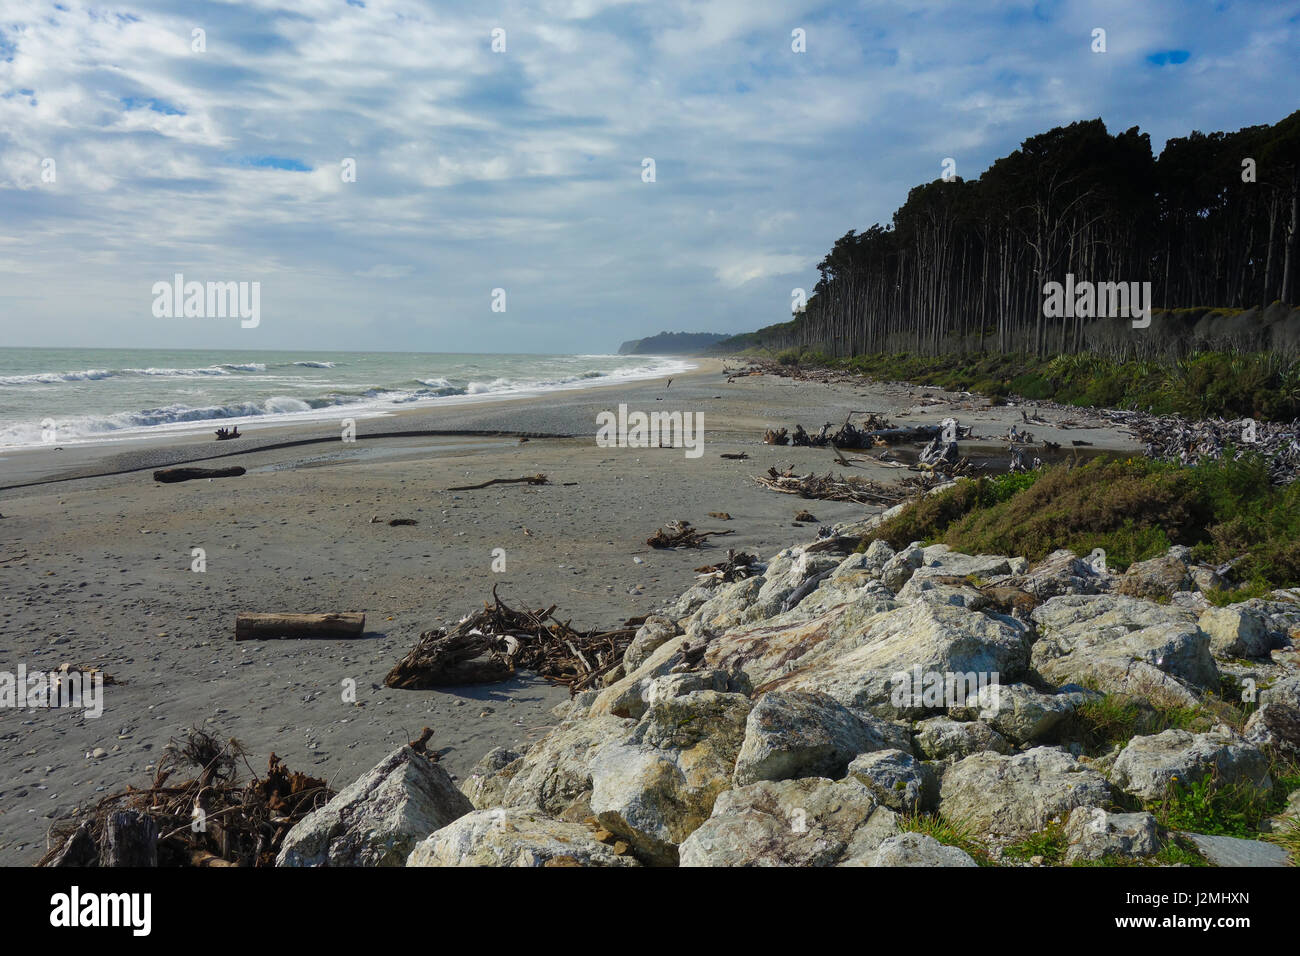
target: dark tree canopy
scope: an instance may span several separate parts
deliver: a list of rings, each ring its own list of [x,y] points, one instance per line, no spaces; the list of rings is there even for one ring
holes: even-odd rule
[[[1081,121],[1026,139],[1018,150],[996,161],[977,179],[938,180],[913,188],[889,224],[844,234],[818,265],[820,276],[803,312],[790,321],[738,339],[733,344],[804,345],[835,355],[905,351],[927,354],[973,349],[1042,354],[1076,352],[1086,348],[1085,317],[1045,318],[1043,306],[1044,283],[1064,280],[1067,273],[1092,282],[1151,282],[1153,306],[1160,309],[1209,308],[1245,309],[1300,301],[1300,115],[1298,111],[1274,125],[1170,139],[1158,159],[1152,153],[1149,136],[1134,128],[1112,136],[1100,119]],[[1244,173],[1246,160],[1253,160],[1253,182]]]

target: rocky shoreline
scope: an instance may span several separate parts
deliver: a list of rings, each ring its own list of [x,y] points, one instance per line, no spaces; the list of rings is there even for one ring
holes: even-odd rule
[[[603,688],[583,692],[555,708],[560,724],[524,753],[498,747],[485,755],[459,788],[445,771],[408,746],[399,749],[288,832],[276,863],[289,866],[743,866],[965,866],[997,864],[1291,865],[1285,845],[1170,826],[1161,809],[1180,793],[1227,794],[1280,807],[1259,828],[1294,833],[1300,800],[1274,772],[1300,759],[1300,589],[1214,608],[1203,595],[1218,583],[1213,568],[1196,566],[1182,547],[1118,574],[1065,550],[1034,565],[1019,557],[959,554],[942,545],[894,550],[876,539],[862,553],[836,554],[808,545],[785,548],[739,582],[707,576],[645,622]],[[1097,715],[1112,703],[1131,709],[1140,731],[1123,740],[1097,742]],[[835,538],[869,536],[892,512],[833,528]]]

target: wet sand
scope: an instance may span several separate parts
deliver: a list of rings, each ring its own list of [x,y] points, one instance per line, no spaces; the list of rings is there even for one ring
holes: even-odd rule
[[[777,495],[751,480],[769,467],[841,472],[829,450],[765,446],[760,439],[767,427],[839,423],[851,411],[883,413],[902,422],[929,423],[954,415],[981,435],[1004,434],[1021,412],[926,388],[860,384],[823,385],[759,375],[726,383],[721,362],[701,360],[699,370],[672,378],[510,401],[411,410],[357,422],[357,442],[341,442],[337,423],[242,429],[249,437],[219,444],[203,436],[12,453],[0,459],[0,671],[52,670],[64,662],[99,666],[120,683],[106,688],[103,717],[52,709],[0,710],[0,864],[29,865],[42,854],[51,820],[128,784],[144,785],[168,740],[194,726],[243,741],[258,772],[271,752],[341,788],[427,725],[447,770],[461,776],[492,746],[524,747],[555,722],[549,710],[569,693],[525,674],[510,683],[414,692],[384,689],[383,677],[425,629],[456,620],[490,597],[493,584],[512,605],[548,606],[581,627],[612,626],[668,603],[695,580],[694,567],[722,558],[730,546],[766,555],[816,536],[816,525],[795,526],[793,515],[806,506],[823,525],[863,517],[875,508]],[[704,454],[690,459],[682,449],[600,448],[594,442],[596,414],[621,403],[634,410],[695,412],[704,415]],[[240,611],[365,611],[366,636],[350,640],[233,641],[233,617]],[[644,540],[670,519],[687,519],[703,530],[734,530],[704,550],[657,551]],[[208,466],[243,465],[245,476],[167,485],[153,482],[150,469],[217,456]],[[1033,429],[1039,439],[1088,439],[1098,448],[1137,449],[1137,443],[1100,426],[1095,429]],[[545,486],[507,485],[451,493],[448,487],[540,472],[552,480]],[[860,462],[851,472],[887,482],[908,472]],[[1083,420],[1087,413],[1043,411],[1043,418]],[[506,571],[491,570],[495,547],[506,550]],[[206,570],[192,571],[194,548],[204,549]],[[343,699],[348,680],[356,681],[356,703]],[[718,455],[744,451],[749,461],[722,460]],[[415,518],[414,526],[388,526],[390,518]]]

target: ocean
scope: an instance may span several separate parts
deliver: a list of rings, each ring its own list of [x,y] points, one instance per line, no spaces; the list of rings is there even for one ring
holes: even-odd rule
[[[692,366],[687,360],[650,356],[475,354],[273,351],[49,349],[0,348],[0,448],[122,440],[152,434],[203,431],[236,424],[337,418],[378,414],[386,410],[529,395],[674,374]]]

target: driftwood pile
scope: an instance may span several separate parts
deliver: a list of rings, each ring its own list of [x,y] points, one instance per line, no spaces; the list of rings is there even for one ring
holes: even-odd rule
[[[1271,480],[1277,484],[1285,484],[1300,478],[1300,422],[1282,423],[1258,421],[1248,419],[1191,421],[1180,416],[1154,416],[1136,411],[1110,410],[1104,413],[1110,420],[1142,441],[1146,457],[1194,465],[1200,458],[1221,459],[1231,449],[1235,457],[1254,452],[1261,454],[1268,460]]]
[[[503,681],[513,676],[518,667],[532,670],[549,681],[567,685],[573,695],[592,686],[622,661],[623,655],[643,620],[633,618],[614,630],[579,631],[554,617],[555,605],[539,611],[519,610],[507,606],[493,588],[493,602],[449,628],[439,628],[422,632],[415,647],[393,667],[383,682],[390,688],[417,689]]]
[[[764,436],[764,443],[774,445],[790,445],[802,447],[825,447],[855,449],[873,448],[897,442],[928,441],[940,435],[943,426],[935,425],[899,426],[875,414],[869,414],[866,421],[855,425],[850,416],[839,427],[827,422],[814,434],[807,433],[801,424],[796,424],[794,433],[790,434],[786,428],[767,429]],[[967,428],[959,430],[959,438],[970,433]]]
[[[722,583],[731,583],[736,581],[743,580],[760,573],[762,566],[756,555],[729,549],[726,561],[711,565],[700,566],[694,570],[699,574],[719,579]]]
[[[711,536],[731,535],[735,532],[730,530],[702,532],[693,527],[689,521],[681,520],[668,521],[664,528],[660,528],[645,541],[649,546],[659,549],[680,548],[700,548],[704,546],[705,539]]]
[[[234,738],[223,743],[201,730],[192,730],[181,741],[171,740],[148,789],[129,788],[101,799],[95,806],[51,827],[48,850],[38,866],[272,866],[285,836],[295,824],[335,795],[324,781],[287,769],[274,752],[269,757],[267,774],[243,785],[237,782],[239,763],[247,764],[243,748]],[[185,770],[198,775],[181,783],[171,780]]]
[[[770,467],[766,475],[753,476],[753,481],[779,492],[797,495],[804,498],[876,504],[881,503],[892,505],[904,500],[905,493],[899,488],[856,476],[819,476],[814,473],[806,475],[796,475],[791,470],[781,473]]]

